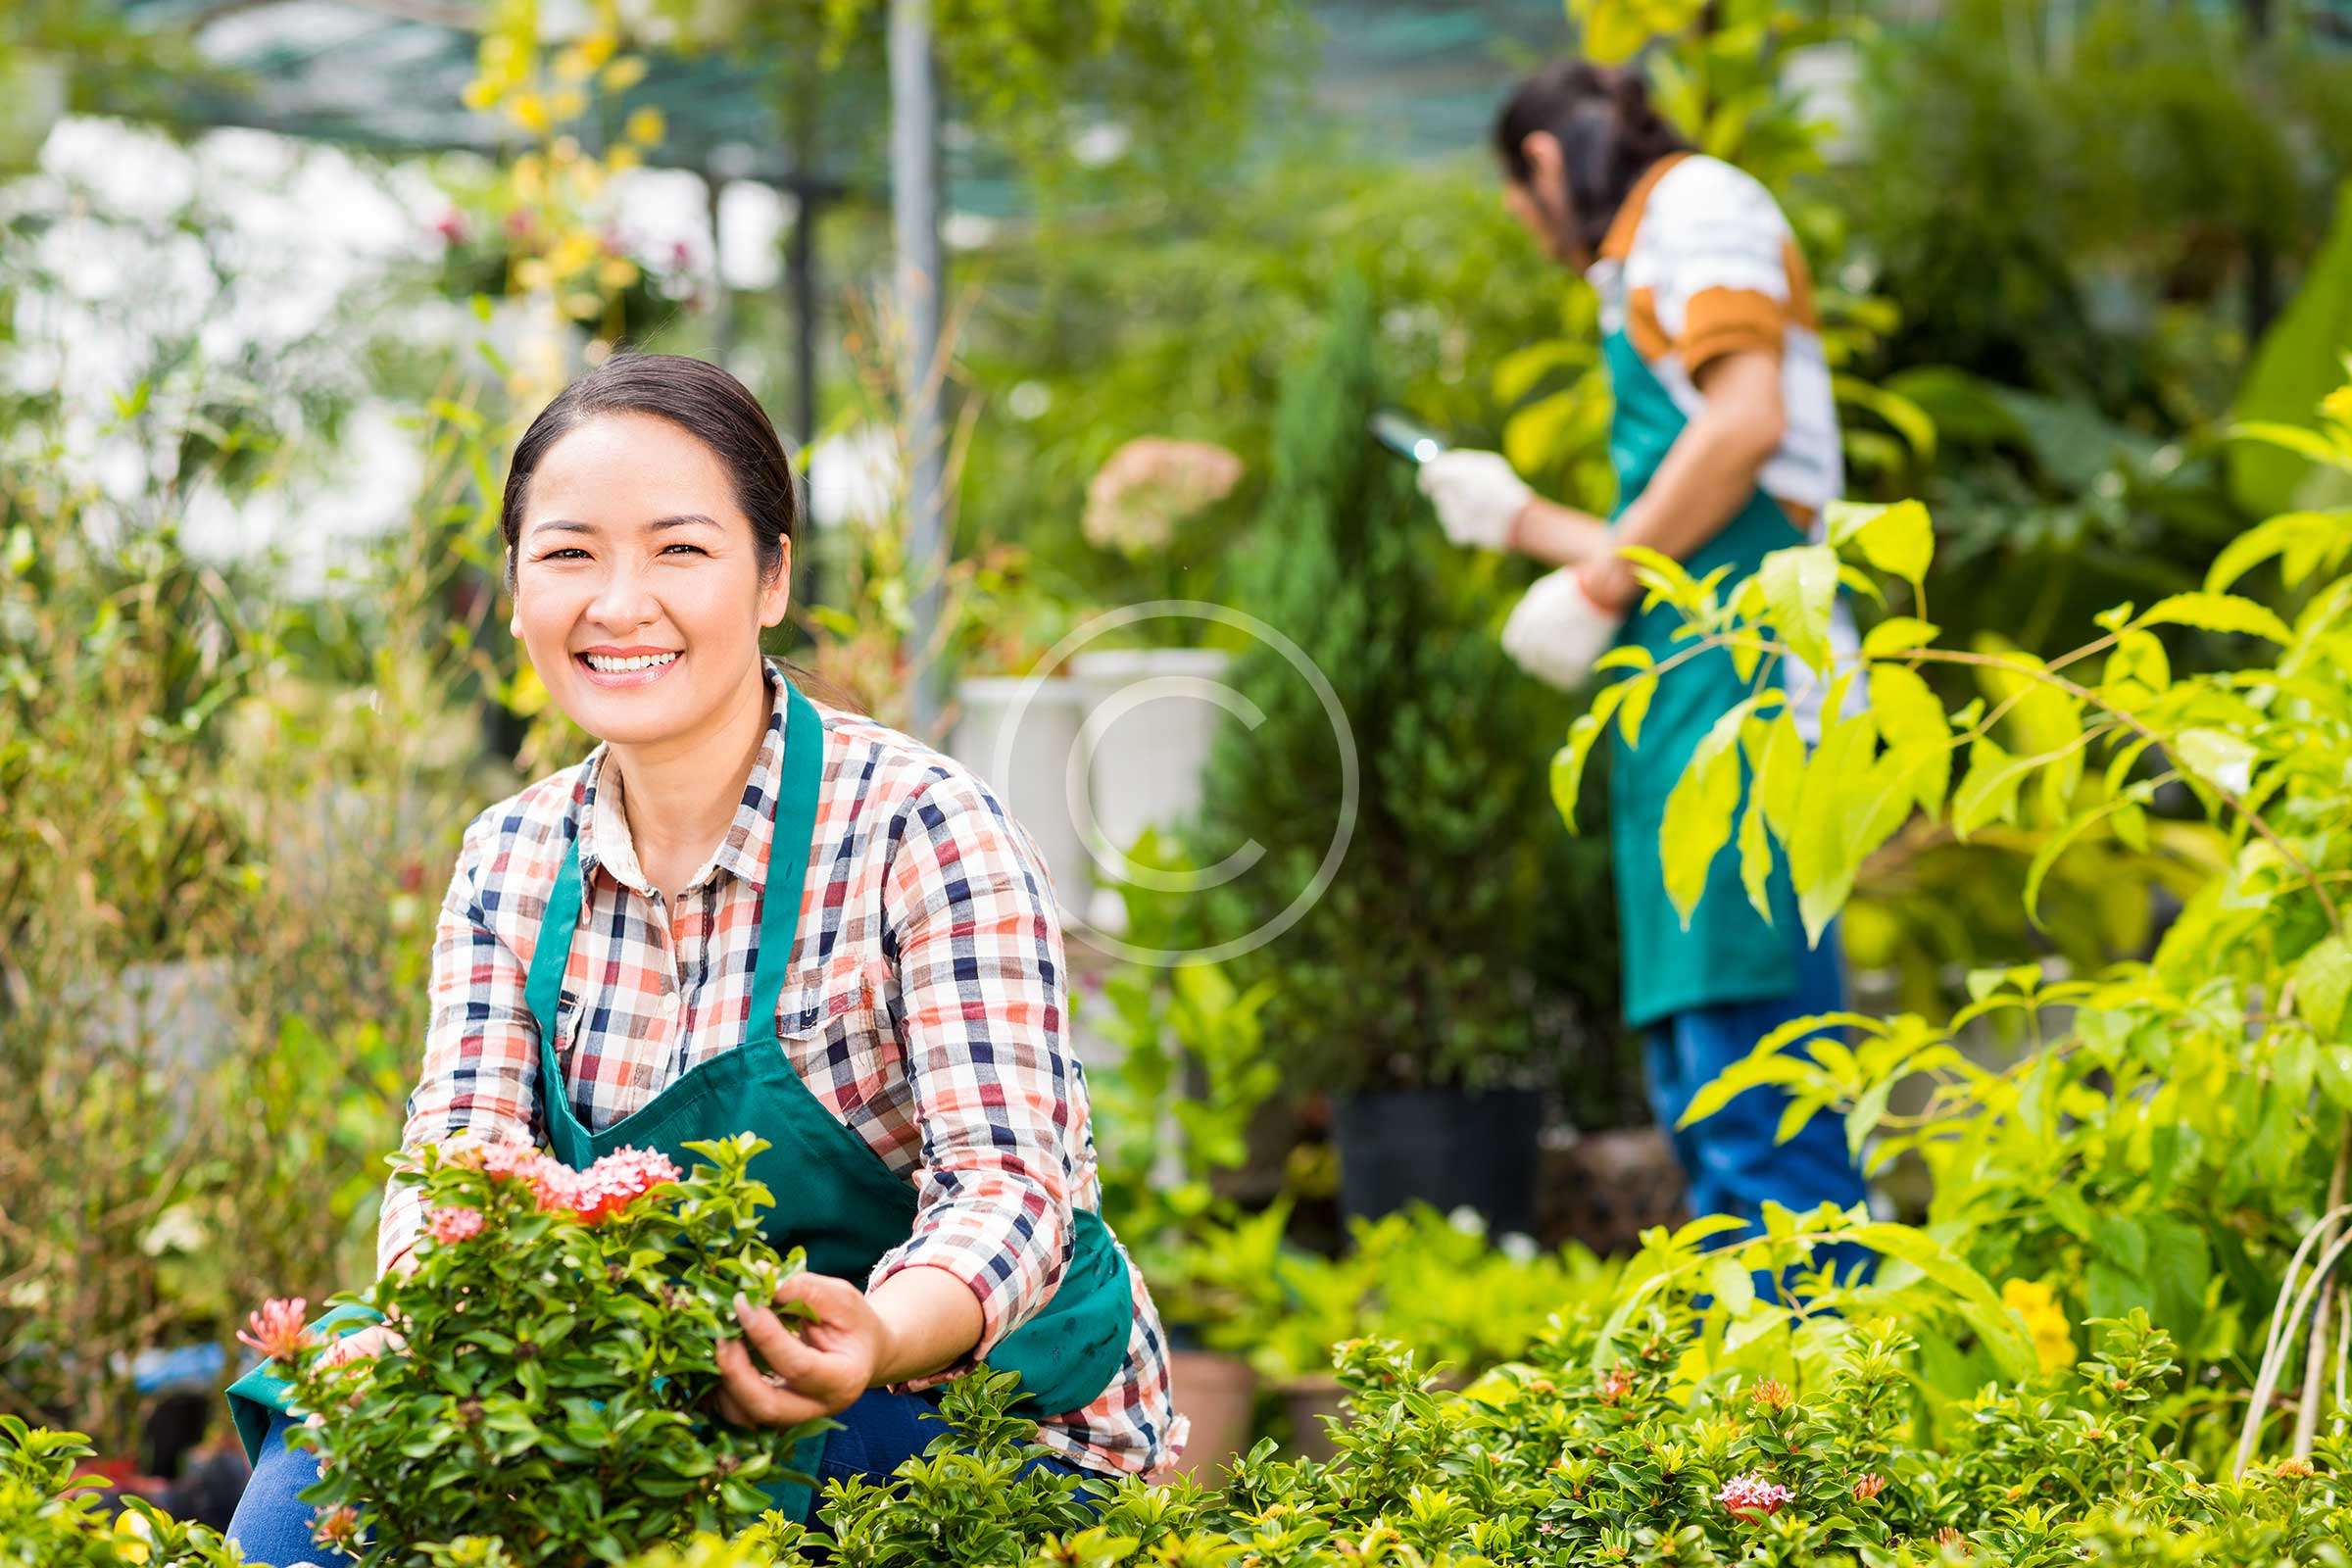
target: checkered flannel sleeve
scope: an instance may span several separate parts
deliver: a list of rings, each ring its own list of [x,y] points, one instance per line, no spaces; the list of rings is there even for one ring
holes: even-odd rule
[[[899,976],[898,1026],[922,1129],[913,1236],[876,1263],[868,1288],[912,1265],[943,1268],[971,1288],[983,1311],[983,1335],[970,1359],[979,1360],[1049,1299],[1063,1275],[1073,1243],[1072,1197],[1079,1170],[1072,1103],[1076,1065],[1066,1050],[1063,953],[1043,857],[983,785],[960,775],[933,778],[906,807],[884,885],[885,944]]]
[[[468,830],[436,924],[429,983],[430,1009],[419,1082],[408,1101],[402,1152],[433,1144],[533,1140],[531,1115],[537,1067],[537,1027],[524,1001],[526,973],[522,960],[492,931],[481,900],[480,877],[495,841],[496,815],[488,812]],[[422,1222],[418,1191],[395,1180],[388,1183],[378,1225],[378,1272],[387,1271],[413,1248]]]

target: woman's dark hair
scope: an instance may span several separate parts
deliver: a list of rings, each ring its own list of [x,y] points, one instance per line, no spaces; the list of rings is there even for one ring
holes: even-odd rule
[[[536,416],[514,451],[504,492],[501,516],[510,588],[514,580],[516,547],[530,481],[547,452],[564,436],[595,416],[621,412],[659,417],[677,426],[707,446],[728,471],[737,506],[752,524],[762,577],[771,577],[781,564],[785,541],[796,538],[800,513],[795,480],[786,452],[764,409],[742,382],[715,366],[686,356],[617,353],[565,388]]]
[[[1526,185],[1533,172],[1523,144],[1533,132],[1548,132],[1560,142],[1577,238],[1585,250],[1596,255],[1616,215],[1641,175],[1662,156],[1689,149],[1689,144],[1652,106],[1640,72],[1570,59],[1544,68],[1515,88],[1497,114],[1493,132],[1495,150],[1511,180]]]

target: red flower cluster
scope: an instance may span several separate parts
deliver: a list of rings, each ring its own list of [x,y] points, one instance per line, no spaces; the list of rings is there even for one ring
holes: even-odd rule
[[[681,1179],[679,1169],[667,1156],[653,1151],[625,1147],[602,1157],[583,1170],[575,1170],[533,1147],[509,1143],[488,1145],[467,1152],[465,1156],[492,1177],[525,1182],[539,1207],[548,1211],[568,1210],[592,1225],[620,1211],[655,1187]]]
[[[1751,1523],[1778,1512],[1793,1498],[1793,1492],[1785,1486],[1769,1482],[1759,1475],[1748,1473],[1734,1478],[1719,1491],[1717,1501],[1733,1516]]]

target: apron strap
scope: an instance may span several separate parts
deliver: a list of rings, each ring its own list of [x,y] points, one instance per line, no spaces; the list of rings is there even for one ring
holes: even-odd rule
[[[801,904],[812,852],[823,771],[823,729],[814,706],[787,680],[781,683],[787,710],[787,727],[761,904],[760,935],[745,1044],[757,1046],[777,1042],[777,1008],[794,951]]]
[[[526,980],[525,1001],[536,1022],[543,1051],[552,1051],[563,982],[583,901],[577,831],[575,827],[566,856],[548,898]]]
[[[803,893],[811,855],[823,770],[823,727],[814,706],[788,681],[782,681],[787,726],[760,914],[760,927],[745,1044],[763,1045],[777,1042],[776,1013],[794,951]],[[553,1052],[562,987],[583,904],[577,827],[549,897],[526,979],[525,1000],[537,1025],[543,1049]]]

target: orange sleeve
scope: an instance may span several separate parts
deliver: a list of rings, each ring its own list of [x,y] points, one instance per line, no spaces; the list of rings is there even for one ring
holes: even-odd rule
[[[1789,317],[1786,304],[1761,291],[1713,286],[1692,294],[1686,307],[1683,330],[1677,345],[1686,370],[1695,379],[1706,365],[1735,353],[1760,351],[1781,358]]]

